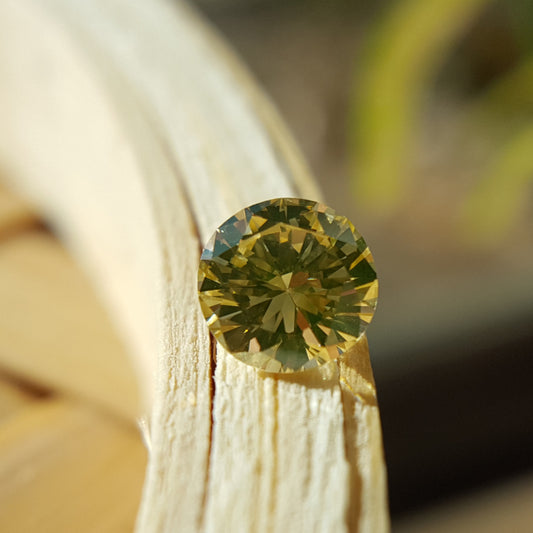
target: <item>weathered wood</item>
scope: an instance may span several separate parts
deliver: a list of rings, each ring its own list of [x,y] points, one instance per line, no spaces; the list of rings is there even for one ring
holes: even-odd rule
[[[333,364],[315,372],[287,379],[262,375],[216,348],[216,363],[211,360],[211,344],[196,298],[196,271],[200,246],[220,222],[242,206],[272,197],[296,195],[316,199],[320,196],[298,153],[274,111],[217,36],[184,3],[59,0],[6,0],[0,7],[0,35],[7,54],[0,60],[2,116],[0,161],[17,186],[38,203],[94,277],[136,359],[140,383],[150,406],[150,458],[137,527],[139,531],[387,531],[388,523],[379,419],[366,342],[340,366]]]

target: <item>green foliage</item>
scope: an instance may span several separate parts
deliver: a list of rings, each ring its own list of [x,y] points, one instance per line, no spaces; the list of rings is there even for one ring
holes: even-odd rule
[[[412,190],[411,167],[421,109],[444,63],[472,24],[483,10],[494,5],[493,0],[399,0],[385,11],[385,16],[372,30],[363,53],[355,82],[349,125],[354,189],[359,199],[375,212],[390,213],[401,208],[404,197]],[[470,197],[457,200],[457,208],[462,210],[461,220],[468,224],[469,233],[482,239],[495,235],[496,223],[504,231],[512,225],[524,197],[524,190],[533,176],[533,54],[465,106],[463,129],[457,136],[467,143],[466,135],[481,135],[490,147],[484,163],[479,165]],[[504,8],[518,35],[516,40],[523,52],[533,49],[532,30],[533,2],[520,2]],[[454,159],[459,154],[450,154]]]
[[[404,0],[393,7],[376,30],[364,58],[365,63],[354,99],[355,104],[351,117],[351,134],[357,171],[357,193],[376,208],[387,209],[394,207],[407,189],[408,169],[408,158],[414,137],[419,105],[428,86],[456,39],[462,32],[467,24],[489,0]]]
[[[533,121],[524,126],[517,132],[489,158],[485,167],[480,174],[478,184],[464,203],[460,219],[460,225],[470,239],[490,245],[498,243],[512,227],[513,223],[524,207],[527,197],[523,192],[533,176]]]
[[[485,125],[488,121],[497,124],[499,129],[509,130],[512,126],[531,120],[533,116],[533,55],[520,62],[518,66],[492,84],[477,100],[472,103],[466,113],[466,120],[472,125]]]

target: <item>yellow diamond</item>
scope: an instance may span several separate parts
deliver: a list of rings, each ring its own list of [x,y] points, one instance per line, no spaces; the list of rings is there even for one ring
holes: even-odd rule
[[[291,372],[309,369],[333,360],[353,347],[371,320],[376,306],[378,283],[371,254],[365,242],[349,220],[336,214],[331,208],[319,203],[301,199],[281,198],[247,207],[229,219],[218,228],[202,253],[199,270],[199,294],[202,310],[211,332],[225,349],[243,362],[270,372]]]

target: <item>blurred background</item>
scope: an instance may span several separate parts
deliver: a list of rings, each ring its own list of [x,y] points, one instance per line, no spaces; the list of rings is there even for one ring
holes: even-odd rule
[[[533,0],[195,0],[199,8],[240,54],[288,123],[321,185],[327,204],[353,220],[373,251],[380,280],[380,303],[368,334],[382,417],[393,532],[533,532]],[[61,504],[69,497],[77,502],[96,501],[86,509],[88,531],[131,531],[140,495],[146,458],[136,423],[138,399],[133,372],[122,375],[128,358],[92,289],[78,267],[27,204],[0,187],[0,273],[0,409],[0,482],[0,526],[9,512],[19,521],[56,514],[45,496],[53,494],[59,518],[79,520],[79,510]],[[112,378],[101,374],[95,357],[110,373],[123,379],[109,397],[91,387]],[[111,501],[123,502],[104,529],[101,523]],[[47,376],[47,387],[36,386],[32,376]],[[74,345],[86,366],[68,357]]]
[[[361,0],[201,1],[199,6],[239,52],[289,124],[321,184],[327,203],[353,220],[373,250],[380,279],[380,301],[377,315],[368,334],[380,403],[389,476],[390,502],[394,528],[399,531],[530,531],[533,526],[533,386],[533,0],[406,0],[366,2]]]

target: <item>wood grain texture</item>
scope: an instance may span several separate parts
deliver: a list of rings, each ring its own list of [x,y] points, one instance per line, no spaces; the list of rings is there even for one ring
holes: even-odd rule
[[[19,188],[38,203],[94,278],[135,358],[150,417],[150,457],[137,527],[138,531],[349,531],[387,531],[388,523],[379,419],[366,342],[340,366],[334,364],[302,376],[280,378],[264,375],[239,363],[218,347],[212,361],[210,340],[196,300],[196,273],[200,248],[220,222],[245,205],[277,196],[321,197],[301,158],[272,107],[220,39],[184,3],[60,0],[46,2],[6,0],[0,8],[0,28],[11,53],[1,63],[6,86],[1,87],[5,121],[0,132],[0,159]],[[17,156],[30,146],[32,164]],[[25,130],[31,113],[37,126]],[[37,66],[48,65],[44,80]],[[25,27],[24,39],[16,30]]]

